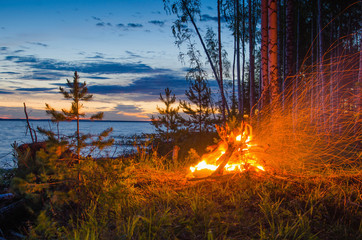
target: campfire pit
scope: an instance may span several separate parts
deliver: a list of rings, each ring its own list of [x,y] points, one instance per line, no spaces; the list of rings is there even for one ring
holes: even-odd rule
[[[254,153],[259,152],[265,152],[266,148],[257,144],[253,143],[252,136],[252,127],[248,124],[242,122],[239,127],[230,128],[227,123],[224,127],[220,126],[216,126],[217,131],[221,139],[220,142],[213,146],[208,147],[209,152],[203,155],[200,162],[197,165],[190,167],[190,173],[187,177],[191,180],[199,180],[209,178],[213,178],[221,176],[225,173],[238,173],[251,170],[256,172],[265,171],[259,160]]]

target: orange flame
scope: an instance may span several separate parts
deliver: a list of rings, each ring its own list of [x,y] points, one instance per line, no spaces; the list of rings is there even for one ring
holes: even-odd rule
[[[260,165],[258,160],[256,156],[249,150],[251,150],[258,145],[251,143],[252,139],[251,132],[251,126],[247,124],[244,125],[246,126],[241,129],[244,129],[242,133],[237,135],[233,133],[226,135],[227,137],[218,143],[214,150],[208,153],[203,155],[200,162],[196,165],[190,167],[190,171],[194,177],[205,176],[209,175],[218,168],[221,163],[218,160],[224,155],[228,148],[232,144],[236,147],[234,151],[231,155],[228,161],[223,170],[223,171],[227,173],[236,172],[242,172],[251,168],[252,168],[256,171],[265,171],[264,167]],[[226,131],[226,130],[221,128],[221,130]]]

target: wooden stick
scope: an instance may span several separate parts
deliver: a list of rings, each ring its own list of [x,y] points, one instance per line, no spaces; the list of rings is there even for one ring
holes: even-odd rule
[[[220,157],[219,161],[223,161],[221,163],[218,167],[210,176],[216,176],[221,175],[223,174],[223,170],[226,165],[230,159],[230,158],[233,153],[235,149],[235,146],[233,144],[229,144],[228,147],[228,148],[225,153]]]
[[[25,102],[23,103],[24,107],[24,111],[26,118],[28,127],[31,137],[33,143],[35,142],[34,139],[31,126],[30,125],[27,112],[26,110],[26,106]]]

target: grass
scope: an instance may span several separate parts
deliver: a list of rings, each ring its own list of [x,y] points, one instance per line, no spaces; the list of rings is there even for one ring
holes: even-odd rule
[[[81,202],[81,211],[77,214],[68,209],[69,216],[59,216],[60,212],[42,212],[28,234],[32,238],[95,239],[362,239],[362,187],[361,176],[337,177],[326,176],[300,177],[289,175],[276,175],[265,173],[246,172],[216,180],[186,181],[187,170],[183,168],[163,170],[146,163],[135,163],[113,160],[113,162],[97,166],[98,179],[87,194],[88,201]],[[110,170],[112,168],[112,175],[108,175]]]

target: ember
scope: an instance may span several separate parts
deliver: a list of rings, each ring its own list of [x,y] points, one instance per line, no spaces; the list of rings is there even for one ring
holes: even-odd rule
[[[221,175],[225,172],[229,173],[236,172],[242,172],[248,170],[261,171],[265,171],[263,166],[260,163],[254,152],[264,151],[263,147],[253,143],[252,136],[252,127],[248,124],[242,123],[240,127],[236,127],[231,130],[227,124],[226,127],[216,126],[219,135],[222,140],[216,145],[209,147],[209,153],[203,155],[200,162],[197,165],[190,167],[191,172],[188,176],[196,178]]]

